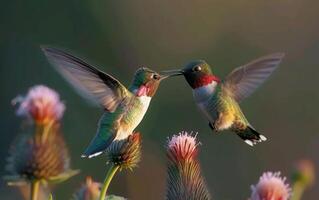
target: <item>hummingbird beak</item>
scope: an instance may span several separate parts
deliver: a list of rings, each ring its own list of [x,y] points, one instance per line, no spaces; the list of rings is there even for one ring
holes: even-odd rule
[[[160,77],[159,81],[160,80],[161,81],[169,77],[169,75],[165,75],[161,74]]]
[[[164,70],[166,71],[161,71],[161,74],[166,74],[161,76],[163,76],[164,77],[165,75],[165,78],[176,76],[183,75],[184,73],[184,71],[182,70]]]

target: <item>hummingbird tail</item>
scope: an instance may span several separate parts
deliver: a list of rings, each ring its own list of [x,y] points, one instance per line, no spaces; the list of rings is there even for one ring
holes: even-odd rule
[[[113,137],[108,139],[109,140],[105,140],[98,135],[100,134],[97,134],[93,139],[89,145],[86,149],[84,153],[81,156],[81,157],[86,158],[86,157],[89,158],[95,157],[101,154],[106,150],[113,140],[114,139]]]
[[[262,135],[255,130],[254,128],[249,125],[248,125],[246,129],[242,131],[237,133],[238,136],[245,141],[248,145],[252,146],[257,144],[259,142],[265,141],[268,139],[263,135]]]

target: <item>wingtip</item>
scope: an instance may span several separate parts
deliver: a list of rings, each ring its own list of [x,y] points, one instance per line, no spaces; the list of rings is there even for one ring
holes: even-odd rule
[[[55,55],[53,54],[58,54],[63,53],[63,50],[62,50],[58,48],[47,45],[40,45],[40,49],[44,52],[45,55],[49,55],[51,54]]]
[[[277,56],[281,58],[279,59],[283,59],[286,55],[286,53],[284,52],[278,52],[277,54],[279,55]]]
[[[44,54],[47,58],[50,58],[56,49],[51,47],[47,45],[40,45],[40,48]]]
[[[49,52],[47,51],[51,48],[47,45],[40,45],[40,49],[44,52]]]
[[[273,52],[275,53],[268,54],[260,58],[263,59],[275,59],[282,60],[286,55],[286,53],[284,52]]]
[[[286,55],[286,53],[284,52],[276,52],[278,53],[274,53],[270,55],[271,57],[276,58],[280,60],[282,60]]]

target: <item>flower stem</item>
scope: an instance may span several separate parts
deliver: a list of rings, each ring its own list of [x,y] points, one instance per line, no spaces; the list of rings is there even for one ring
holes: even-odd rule
[[[112,179],[119,168],[119,166],[117,165],[112,165],[108,171],[104,181],[103,187],[102,187],[100,195],[99,200],[104,200],[106,195],[106,193]]]
[[[39,184],[40,184],[39,180],[34,180],[31,184],[31,200],[37,200],[38,198]]]
[[[292,198],[290,199],[295,200],[301,200],[302,194],[303,196],[304,188],[301,184],[297,183],[295,183],[293,187]]]

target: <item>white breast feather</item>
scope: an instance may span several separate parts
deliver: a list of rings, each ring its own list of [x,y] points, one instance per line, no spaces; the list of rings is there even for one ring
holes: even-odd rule
[[[202,102],[208,100],[215,91],[217,84],[216,80],[215,82],[214,80],[213,82],[204,86],[194,89],[193,90],[193,96],[195,100],[197,103]]]
[[[151,97],[145,96],[139,96],[141,97],[137,97],[142,104],[143,105],[141,110],[140,112],[134,120],[134,123],[131,125],[129,130],[118,130],[115,140],[121,140],[127,138],[134,130],[139,124],[142,120],[144,116],[148,109],[151,99]]]
[[[213,81],[213,82],[205,86],[200,87],[195,89],[193,89],[193,96],[196,103],[199,108],[209,121],[214,121],[214,119],[212,117],[212,115],[207,108],[207,104],[209,104],[209,98],[214,94],[217,84],[217,82]]]

